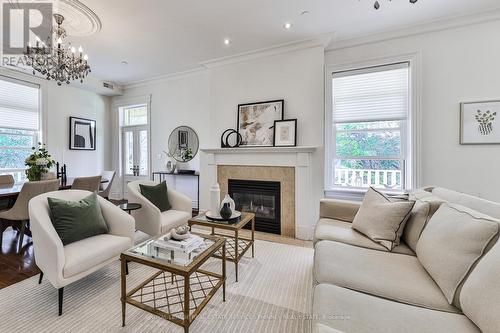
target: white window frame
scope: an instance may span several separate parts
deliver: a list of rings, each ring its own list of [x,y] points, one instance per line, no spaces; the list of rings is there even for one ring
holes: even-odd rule
[[[12,73],[4,74],[5,70],[1,69],[0,72],[0,80],[10,82],[17,84],[29,86],[38,89],[38,128],[33,136],[33,143],[36,147],[38,142],[43,142],[46,127],[44,123],[45,118],[43,115],[43,111],[46,109],[43,104],[46,100],[46,90],[45,85],[35,82],[35,80],[25,80],[22,74]],[[0,172],[5,174],[10,173],[24,173],[27,167],[22,168],[0,169]],[[6,128],[4,129],[17,130],[26,130],[21,128]],[[13,147],[3,147],[2,149],[8,149]],[[31,147],[29,149],[31,152]]]
[[[112,106],[112,123],[114,123],[112,130],[113,139],[112,144],[116,153],[112,156],[114,168],[118,170],[117,175],[118,180],[116,183],[120,186],[116,190],[112,191],[113,197],[124,197],[126,190],[123,183],[125,175],[123,168],[122,153],[122,127],[120,112],[122,108],[130,107],[136,105],[146,105],[147,109],[147,125],[139,125],[142,126],[146,126],[148,133],[148,173],[147,177],[151,178],[153,168],[152,163],[152,136],[151,105],[152,97],[149,93],[148,95],[125,97],[117,97],[113,99]]]
[[[352,71],[367,68],[385,66],[398,63],[409,62],[409,109],[407,122],[407,126],[402,126],[401,131],[401,137],[402,143],[407,142],[406,148],[402,146],[402,156],[406,157],[405,166],[405,189],[402,191],[385,191],[391,193],[400,193],[421,186],[420,181],[421,177],[420,172],[420,133],[421,129],[420,102],[420,52],[413,53],[343,64],[333,64],[325,66],[325,188],[324,192],[326,197],[349,200],[361,200],[367,188],[349,188],[334,186],[333,172],[335,157],[335,127],[333,121],[332,73],[346,71]]]

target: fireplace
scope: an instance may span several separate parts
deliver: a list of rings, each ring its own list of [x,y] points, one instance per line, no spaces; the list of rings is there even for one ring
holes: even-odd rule
[[[280,182],[272,181],[244,180],[228,179],[228,192],[235,202],[236,206],[236,210],[255,213],[255,230],[258,231],[276,234],[281,234],[281,186]],[[248,229],[252,227],[248,225],[244,228]]]

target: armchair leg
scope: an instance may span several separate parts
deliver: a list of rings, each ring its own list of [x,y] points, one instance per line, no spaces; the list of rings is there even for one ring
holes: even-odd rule
[[[23,242],[24,235],[27,221],[26,220],[22,220],[24,221],[21,221],[21,226],[19,238],[18,252],[20,253],[21,251],[22,246]]]
[[[58,311],[59,309],[58,315],[60,316],[62,315],[63,301],[63,291],[64,287],[58,289]]]
[[[39,282],[37,283],[41,284],[43,277],[43,272],[41,272],[39,276]]]

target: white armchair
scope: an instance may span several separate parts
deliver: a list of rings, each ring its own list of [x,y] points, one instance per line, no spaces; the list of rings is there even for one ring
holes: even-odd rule
[[[30,200],[29,209],[34,247],[35,262],[41,271],[39,283],[41,282],[44,275],[52,285],[59,290],[59,316],[62,312],[63,288],[67,285],[83,278],[117,259],[122,252],[130,248],[134,242],[135,223],[132,217],[102,197],[98,197],[102,213],[109,229],[109,233],[87,238],[64,246],[51,222],[47,197],[55,198],[72,201],[78,201],[91,194],[91,192],[80,190],[65,190],[45,193]]]
[[[192,217],[192,202],[188,197],[168,187],[168,199],[172,208],[168,211],[162,212],[153,204],[141,194],[140,188],[140,184],[151,186],[158,185],[158,182],[150,181],[135,181],[127,183],[128,189],[127,199],[130,202],[142,204],[142,208],[131,212],[135,219],[137,229],[152,236],[159,235],[167,232],[173,228],[187,224],[188,219]]]

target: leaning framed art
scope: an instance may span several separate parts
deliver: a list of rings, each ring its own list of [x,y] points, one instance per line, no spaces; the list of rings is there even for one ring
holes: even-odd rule
[[[496,101],[486,101],[461,103],[460,118],[460,144],[465,145],[496,144],[500,144],[500,120],[498,119],[500,115],[500,100]]]
[[[276,100],[271,101],[243,104],[238,105],[237,126],[237,130],[242,138],[240,147],[268,147],[273,146],[274,124],[274,120],[282,120],[284,115],[284,100]]]
[[[96,121],[89,119],[74,117],[70,117],[69,122],[70,127],[69,150],[96,150]]]

